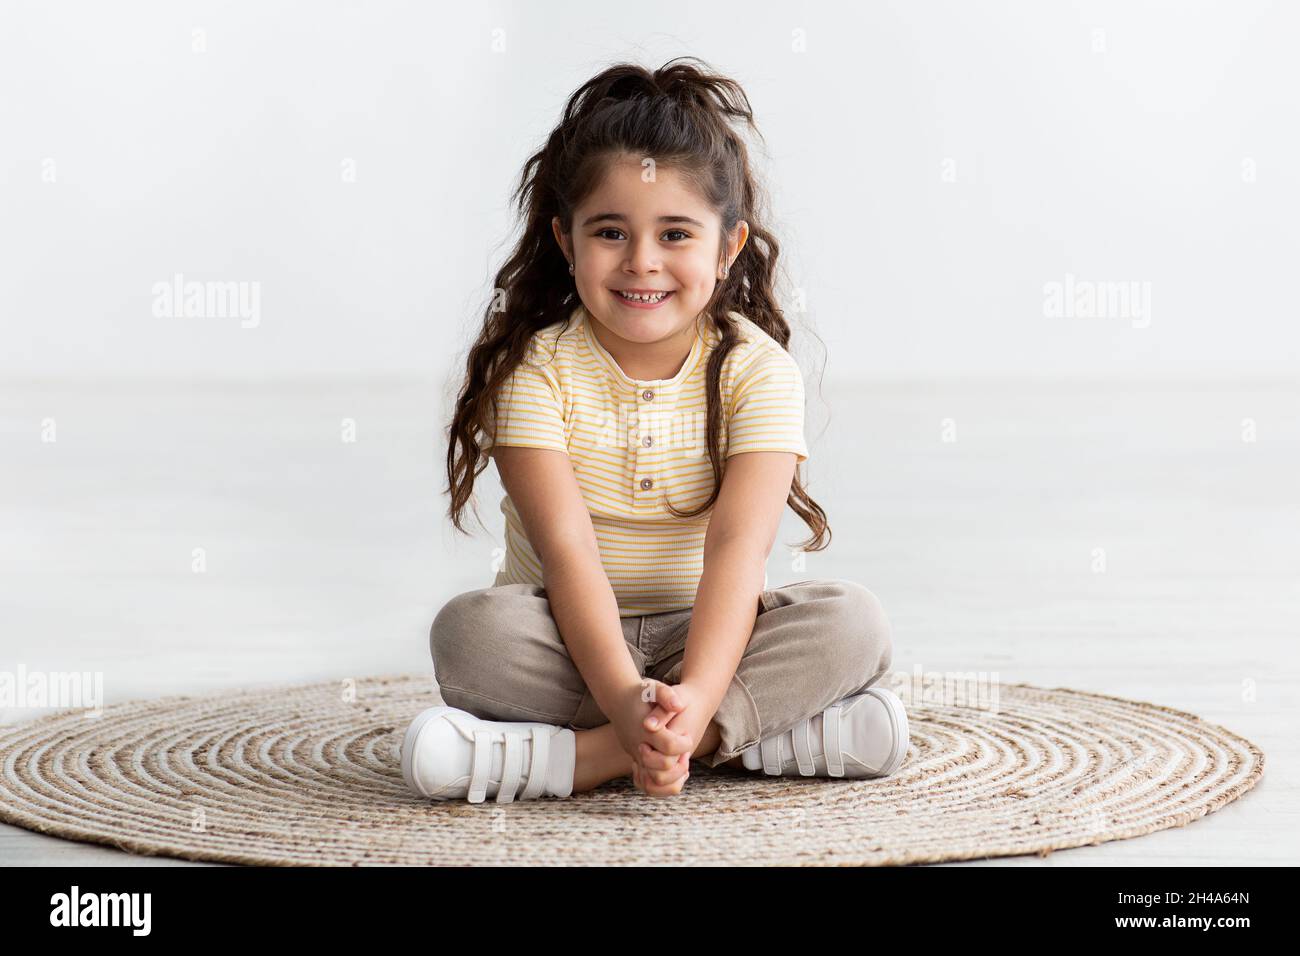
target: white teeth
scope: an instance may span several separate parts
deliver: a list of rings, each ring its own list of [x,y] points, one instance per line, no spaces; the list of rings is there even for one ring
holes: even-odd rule
[[[619,295],[632,301],[649,302],[659,302],[669,294],[665,292],[650,295],[634,294],[618,291]]]

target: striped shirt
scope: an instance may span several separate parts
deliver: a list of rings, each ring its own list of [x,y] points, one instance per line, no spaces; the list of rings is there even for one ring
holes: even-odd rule
[[[706,368],[719,336],[703,318],[697,318],[692,349],[678,373],[670,379],[638,380],[627,376],[591,330],[589,313],[579,304],[567,324],[558,321],[534,333],[523,360],[499,390],[495,444],[557,449],[567,453],[591,519],[602,561],[622,618],[692,607],[703,568],[703,547],[710,511],[693,518],[676,518],[665,508],[665,499],[680,511],[698,508],[712,492],[713,477],[707,451]],[[794,452],[801,463],[809,458],[804,436],[804,385],[798,365],[784,348],[754,323],[733,311],[743,339],[728,355],[721,372],[723,410],[722,450],[724,457],[753,450]],[[543,584],[541,560],[527,540],[519,515],[507,494],[500,505],[505,518],[505,558],[492,586],[514,583]],[[480,440],[487,455],[493,452],[491,421]]]

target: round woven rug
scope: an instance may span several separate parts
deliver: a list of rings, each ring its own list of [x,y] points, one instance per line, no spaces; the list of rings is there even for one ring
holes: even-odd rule
[[[959,705],[930,687],[911,700],[904,674],[882,678],[908,705],[912,747],[902,767],[891,777],[865,780],[783,777],[695,763],[682,794],[664,799],[646,796],[625,779],[564,800],[550,798],[504,804],[425,800],[406,791],[398,762],[402,735],[416,713],[439,702],[432,676],[402,676],[133,701],[106,707],[98,719],[70,710],[0,729],[0,820],[44,833],[152,855],[252,864],[319,865],[437,864],[866,865],[936,862],[1049,852],[1180,827],[1243,795],[1263,775],[1263,754],[1253,743],[1193,715],[1161,706],[1059,688],[1000,684],[995,707]]]

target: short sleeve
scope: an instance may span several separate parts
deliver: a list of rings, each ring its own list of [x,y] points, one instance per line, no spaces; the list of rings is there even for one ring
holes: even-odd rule
[[[798,462],[807,461],[808,451],[804,435],[804,412],[805,396],[802,375],[793,357],[784,349],[764,344],[756,349],[754,354],[742,357],[733,387],[728,432],[727,457],[743,452],[766,451],[784,451],[796,453]]]
[[[489,457],[496,445],[548,448],[567,452],[568,448],[560,387],[552,362],[538,363],[536,349],[530,349],[521,362],[502,383],[497,392],[497,412],[494,441],[491,407],[487,411],[488,420],[480,446]]]

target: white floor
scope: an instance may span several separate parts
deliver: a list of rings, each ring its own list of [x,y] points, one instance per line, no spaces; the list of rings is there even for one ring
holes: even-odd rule
[[[808,374],[811,490],[830,516],[835,543],[795,568],[783,543],[803,540],[803,526],[789,513],[769,563],[769,585],[821,576],[857,579],[879,594],[894,622],[896,670],[996,671],[1003,681],[1074,687],[1187,709],[1254,740],[1266,753],[1265,779],[1243,799],[1183,828],[1101,846],[986,862],[996,866],[1293,864],[1300,861],[1296,722],[1300,612],[1300,383],[925,383],[832,389]],[[428,670],[427,628],[438,607],[455,593],[489,585],[500,540],[499,486],[489,470],[478,495],[490,534],[456,537],[445,519],[440,383],[7,383],[0,390],[0,669],[104,671],[106,701],[242,686]],[[0,864],[197,865],[134,855],[0,826]],[[24,719],[40,711],[8,709],[0,722]],[[344,419],[355,420],[356,441],[341,440]],[[201,547],[207,571],[191,570]]]

